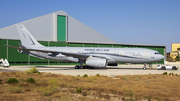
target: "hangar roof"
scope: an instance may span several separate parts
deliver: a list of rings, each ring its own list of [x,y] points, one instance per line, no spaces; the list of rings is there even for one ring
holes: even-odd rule
[[[98,32],[72,17],[62,10],[58,11],[48,14],[38,17],[28,20],[18,23],[16,24],[23,24],[35,38],[39,41],[52,41],[57,42],[57,17],[58,15],[62,16],[66,16],[66,26],[67,26],[66,30],[67,30],[66,34],[67,38],[66,37],[66,42],[71,43],[85,43],[104,44],[125,45],[144,46],[157,46],[164,47],[166,46],[154,45],[136,44],[127,44],[117,43],[111,39]],[[15,24],[1,29],[0,30],[0,39],[6,39],[19,40],[19,38],[17,30]]]
[[[72,17],[62,10],[48,14],[28,20],[18,23],[16,24],[23,24],[35,38],[39,41],[58,41],[57,38],[57,17],[58,15],[67,17],[66,18],[66,42],[93,42],[112,43],[116,43],[116,42],[107,37],[93,29],[84,24]],[[0,30],[0,38],[3,39],[14,39],[19,40],[19,38],[17,30],[15,24],[1,29]]]

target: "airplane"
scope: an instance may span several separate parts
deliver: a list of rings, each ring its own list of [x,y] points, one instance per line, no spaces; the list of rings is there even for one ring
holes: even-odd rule
[[[118,63],[143,63],[143,64],[156,62],[160,60],[164,59],[164,56],[162,55],[157,51],[149,49],[139,48],[112,48],[106,47],[108,48],[92,47],[47,47],[40,44],[30,33],[25,27],[24,25],[16,25],[19,35],[21,42],[21,44],[17,44],[21,47],[9,46],[11,45],[5,45],[8,47],[14,48],[18,50],[18,52],[30,55],[41,59],[54,60],[68,62],[73,62],[78,63],[80,64],[75,66],[75,69],[88,68],[105,68],[108,66],[118,66]],[[144,65],[143,69],[147,69]]]

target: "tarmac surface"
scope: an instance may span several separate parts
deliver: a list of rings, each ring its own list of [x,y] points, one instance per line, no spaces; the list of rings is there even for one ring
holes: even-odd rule
[[[180,74],[180,69],[177,70],[156,70],[157,65],[153,65],[151,70],[151,68],[144,70],[142,69],[143,65],[126,65],[112,66],[108,66],[107,68],[103,68],[85,69],[76,69],[75,70],[74,65],[51,65],[35,66],[29,65],[31,66],[11,66],[7,68],[5,67],[0,67],[0,72],[20,71],[24,71],[30,69],[32,67],[36,67],[38,68],[40,72],[53,73],[59,74],[70,75],[76,76],[79,75],[81,76],[85,74],[90,75],[95,75],[97,74],[109,76],[112,75],[135,75],[152,74],[161,74],[165,72],[169,72],[168,73],[172,72],[176,74]],[[169,65],[175,65],[179,67],[180,68],[180,63],[176,63],[177,62],[173,63],[169,63]]]

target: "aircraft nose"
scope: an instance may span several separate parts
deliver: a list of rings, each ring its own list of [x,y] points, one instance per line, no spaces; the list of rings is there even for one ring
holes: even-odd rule
[[[159,60],[165,59],[164,58],[164,56],[160,54],[159,56]]]

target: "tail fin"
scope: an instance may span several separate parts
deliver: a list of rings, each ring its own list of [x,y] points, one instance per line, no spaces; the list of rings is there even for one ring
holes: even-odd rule
[[[37,42],[37,41],[30,33],[23,25],[16,25],[19,35],[21,42],[22,45],[25,46],[32,46],[30,45],[37,46],[44,46]]]

